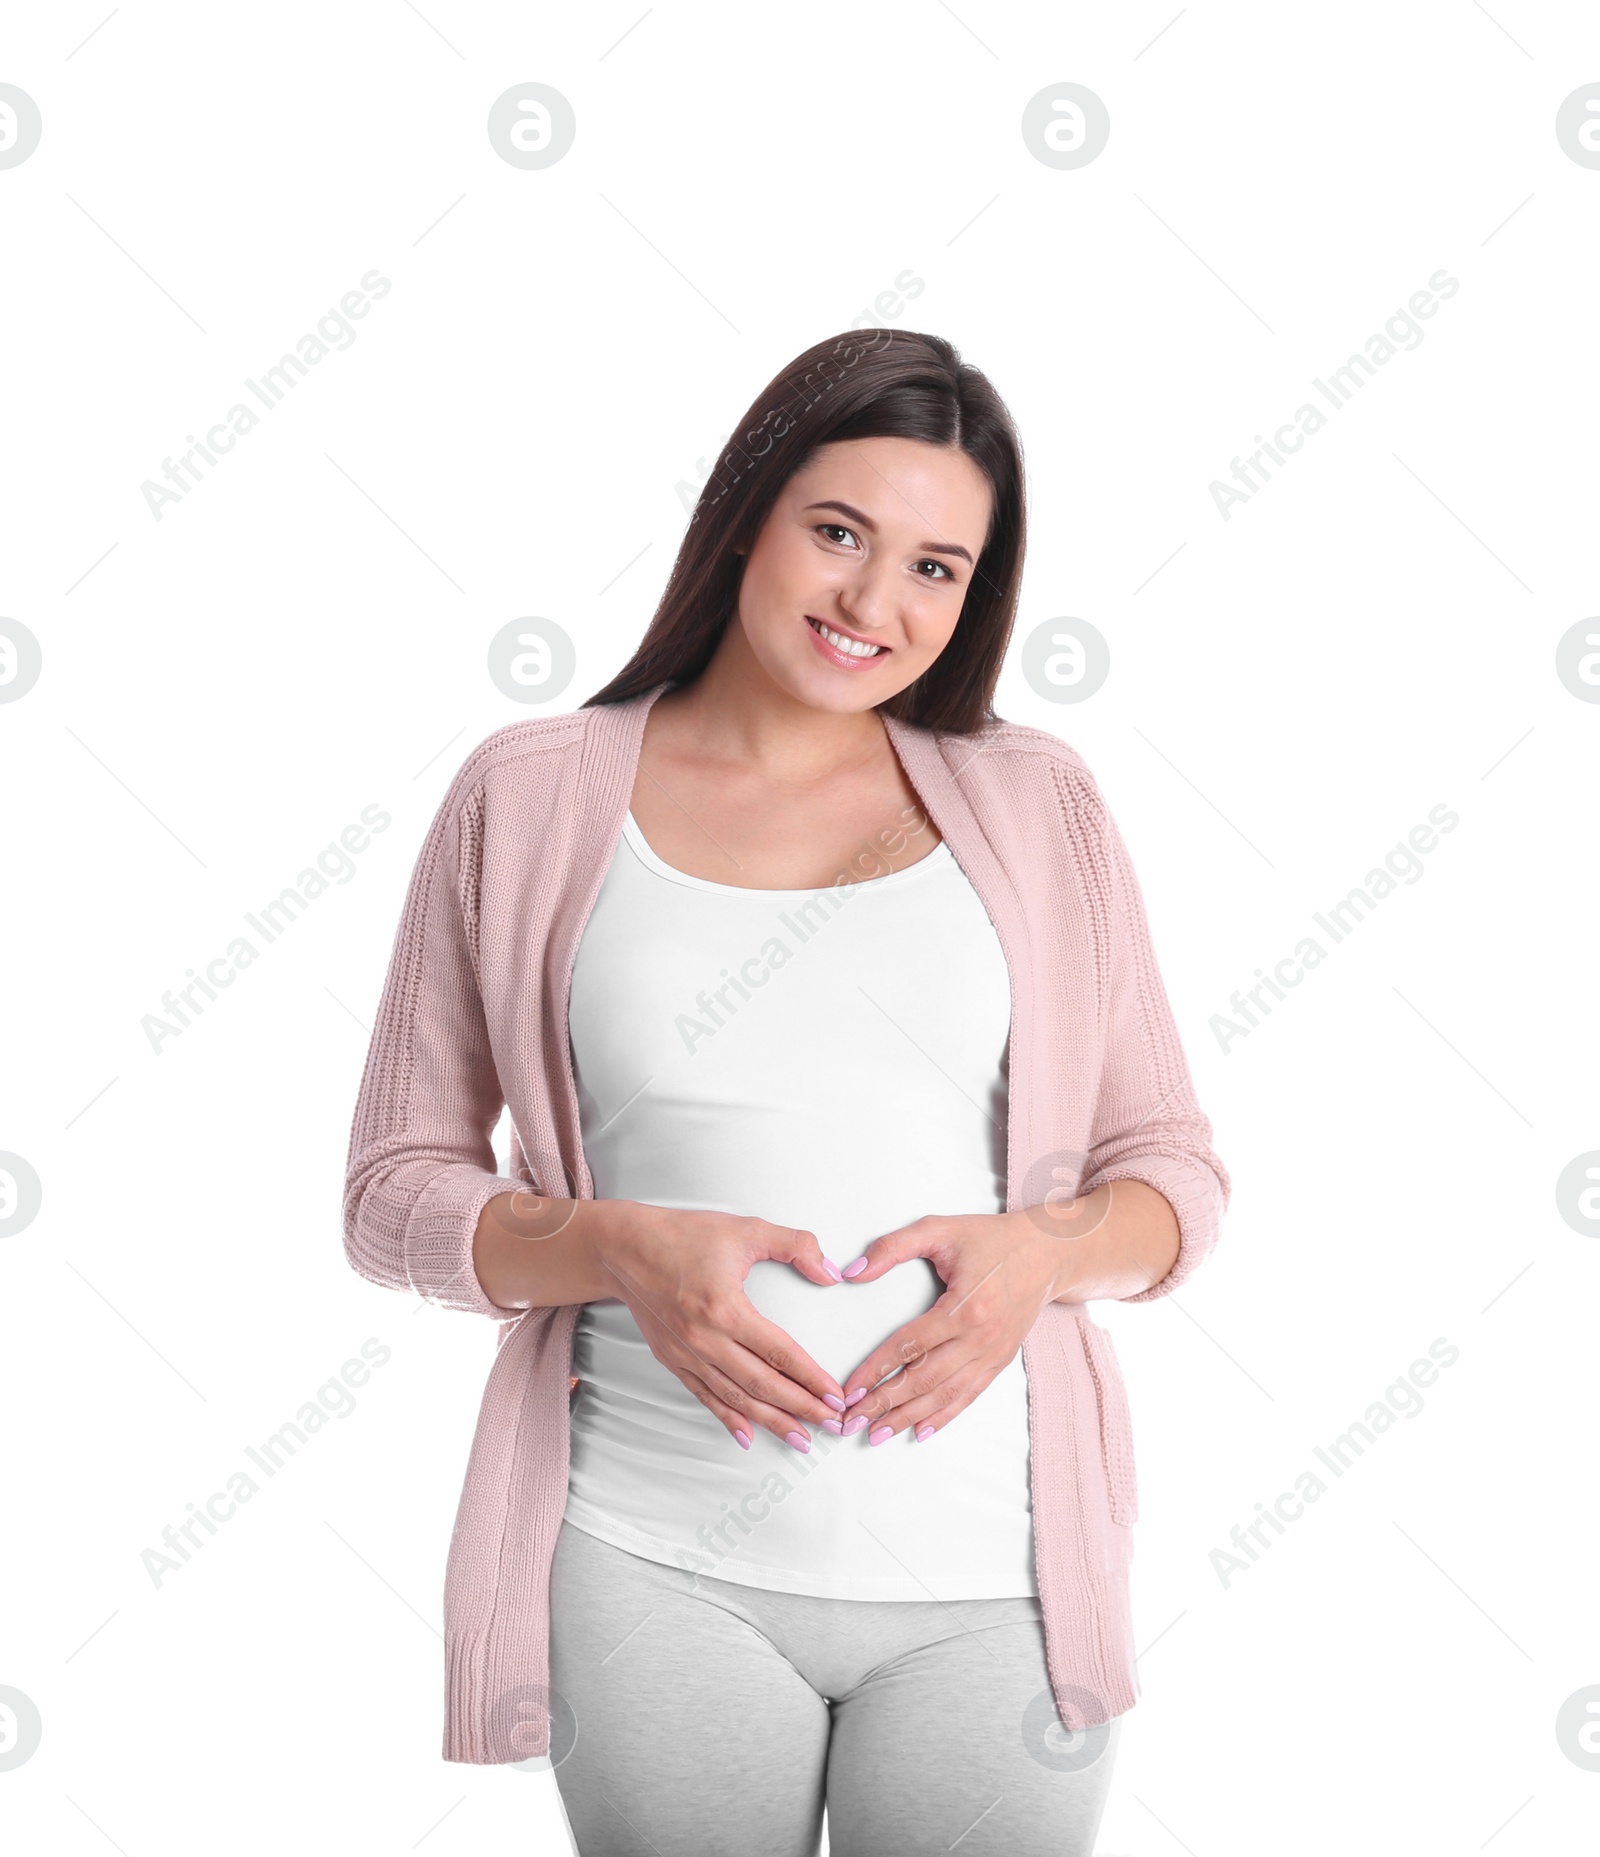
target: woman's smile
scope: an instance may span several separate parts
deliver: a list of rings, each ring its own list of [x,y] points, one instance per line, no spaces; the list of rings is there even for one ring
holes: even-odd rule
[[[852,670],[860,669],[886,657],[890,651],[889,647],[827,624],[808,614],[807,623],[817,644],[818,651],[827,661]]]

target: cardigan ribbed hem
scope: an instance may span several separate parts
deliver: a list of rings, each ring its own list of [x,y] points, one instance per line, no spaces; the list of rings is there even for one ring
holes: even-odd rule
[[[406,1230],[405,1261],[408,1281],[416,1294],[450,1308],[512,1321],[523,1312],[497,1306],[486,1295],[476,1274],[473,1241],[484,1205],[503,1194],[530,1191],[527,1182],[500,1176],[486,1176],[479,1169],[456,1165],[442,1170],[420,1195]]]
[[[443,1759],[464,1764],[506,1764],[549,1755],[552,1726],[547,1661],[494,1642],[486,1634],[447,1640],[446,1717]]]
[[[1079,1191],[1085,1196],[1099,1186],[1115,1180],[1139,1180],[1162,1194],[1172,1206],[1179,1224],[1180,1250],[1167,1274],[1151,1287],[1118,1300],[1137,1303],[1167,1295],[1180,1286],[1205,1258],[1215,1242],[1223,1201],[1214,1173],[1191,1158],[1149,1155],[1109,1164],[1084,1181]]]

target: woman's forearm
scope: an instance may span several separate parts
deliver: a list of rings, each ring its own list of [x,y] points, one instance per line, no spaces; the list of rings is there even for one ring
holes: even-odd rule
[[[1075,1302],[1131,1297],[1164,1279],[1179,1254],[1180,1232],[1177,1217],[1165,1196],[1142,1181],[1127,1179],[1110,1182],[1069,1206],[1033,1208],[1026,1215],[1061,1246],[1061,1266],[1051,1301]]]
[[[602,1261],[600,1245],[633,1204],[624,1200],[549,1200],[530,1191],[500,1194],[483,1205],[474,1235],[473,1263],[480,1284],[491,1301],[509,1311],[583,1303],[617,1297],[618,1289]]]
[[[498,1195],[483,1206],[474,1235],[473,1258],[477,1278],[489,1300],[511,1312],[616,1298],[620,1292],[603,1259],[603,1243],[637,1207],[626,1200],[555,1200],[524,1191]],[[1029,1209],[1009,1216],[1026,1219],[1060,1248],[1052,1300],[1064,1303],[1136,1296],[1166,1276],[1179,1255],[1179,1221],[1166,1197],[1140,1180],[1120,1180],[1106,1184],[1080,1200]]]

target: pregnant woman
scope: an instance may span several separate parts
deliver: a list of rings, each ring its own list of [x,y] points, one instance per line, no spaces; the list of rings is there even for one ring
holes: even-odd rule
[[[448,1560],[446,1759],[492,1764],[547,1754],[582,1857],[815,1857],[825,1814],[832,1857],[949,1851],[1089,1857],[1135,1684],[1127,1591],[1136,1495],[1126,1397],[1109,1335],[1085,1311],[1092,1298],[1141,1302],[1173,1290],[1212,1248],[1229,1189],[1172,1023],[1129,855],[1082,758],[1053,734],[997,720],[991,704],[1017,604],[1025,531],[1021,458],[1011,419],[988,380],[938,337],[877,329],[818,345],[764,388],[703,491],[658,610],[629,664],[578,711],[512,723],[472,753],[438,811],[410,887],[354,1118],[344,1209],[348,1257],[365,1275],[501,1324]],[[490,1137],[509,1105],[512,1165],[498,1174]]]

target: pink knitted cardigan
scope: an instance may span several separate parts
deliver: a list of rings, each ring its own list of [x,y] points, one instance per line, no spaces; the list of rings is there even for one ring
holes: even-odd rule
[[[546,1753],[565,1705],[549,1691],[549,1569],[567,1492],[571,1343],[578,1305],[507,1311],[485,1297],[471,1259],[477,1215],[491,1196],[532,1187],[555,1196],[591,1197],[571,1065],[567,1004],[575,953],[630,804],[646,714],[665,684],[623,702],[519,721],[493,732],[465,761],[436,813],[411,879],[354,1113],[343,1205],[346,1256],[366,1278],[500,1323],[448,1555],[444,1600],[446,1672],[445,1760],[492,1765]],[[909,780],[994,922],[1011,973],[1007,1207],[1120,1178],[1147,1181],[1174,1206],[1182,1245],[1168,1277],[1127,1301],[1142,1301],[1176,1289],[1213,1246],[1231,1186],[1196,1098],[1150,942],[1142,897],[1122,839],[1080,755],[1047,731],[996,721],[970,736],[929,731],[883,717]],[[1128,1587],[1136,1493],[1128,1406],[1110,1335],[1080,1305],[1049,1303],[1024,1339],[1036,1568],[1050,1681],[1060,1719],[1071,1729],[1103,1723],[1137,1699]],[[515,1129],[510,1177],[497,1174],[491,1136],[506,1104]]]

